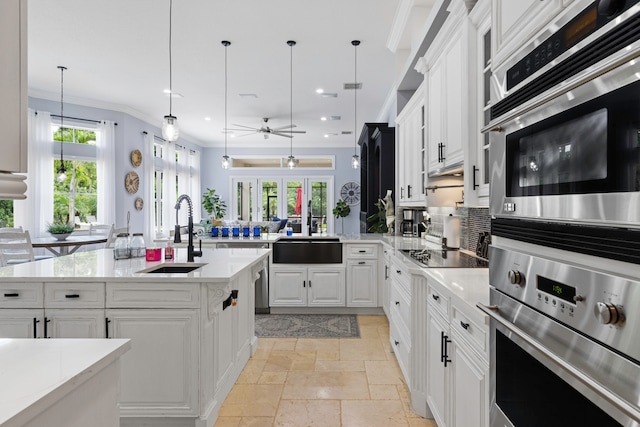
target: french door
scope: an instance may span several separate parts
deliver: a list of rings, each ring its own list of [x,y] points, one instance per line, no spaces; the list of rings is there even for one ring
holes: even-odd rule
[[[306,235],[324,235],[333,233],[334,223],[332,212],[334,201],[334,188],[333,177],[281,177],[274,176],[265,178],[245,177],[231,177],[231,184],[230,219],[241,221],[270,221],[276,218],[283,219],[287,218],[295,233]]]

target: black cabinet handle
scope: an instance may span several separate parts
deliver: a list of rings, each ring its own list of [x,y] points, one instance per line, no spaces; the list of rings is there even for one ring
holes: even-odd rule
[[[401,303],[399,301],[395,301],[395,305],[399,305]]]
[[[33,331],[34,329],[33,336],[34,334],[33,338],[37,338],[37,325],[40,321],[35,318],[34,316],[33,321]]]
[[[4,297],[10,298],[13,297],[18,297],[20,296],[19,293],[4,293]]]
[[[234,298],[230,295],[227,299],[223,301],[223,311],[227,309],[228,307],[232,305],[233,299]]]
[[[411,185],[408,185],[407,188],[407,198],[409,198],[410,200],[411,196]]]
[[[80,297],[80,295],[78,294],[69,294],[65,295],[65,298],[72,299],[76,299]]]
[[[476,173],[480,170],[474,164],[473,166],[473,190],[475,190],[481,185],[477,184],[476,177]]]
[[[366,253],[366,250],[360,250],[357,252],[362,253]]]
[[[49,338],[48,333],[48,324],[51,320],[46,317],[44,317],[44,338]]]
[[[404,187],[401,187],[401,199],[405,198],[404,197]]]
[[[367,263],[364,261],[359,261],[358,263],[359,265],[363,265]]]
[[[444,339],[443,343],[444,347],[444,358],[443,363],[444,361],[444,366],[447,367],[447,364],[453,362],[451,361],[453,360],[449,359],[448,350],[448,343],[451,343],[451,341],[447,335],[444,335]]]
[[[105,336],[108,340],[110,338],[109,333],[109,325],[111,322],[112,321],[108,318],[105,318]]]
[[[460,324],[465,330],[469,330],[468,329],[470,325],[469,323],[465,323],[461,321],[460,320]]]
[[[389,272],[389,267],[385,265],[385,280],[388,280],[389,279],[388,270]]]
[[[309,280],[309,288],[311,288],[312,284],[311,285],[311,280]]]
[[[306,281],[303,281],[303,287],[306,287]]]
[[[394,339],[394,343],[397,347],[399,345],[399,341],[395,340]]]
[[[438,301],[440,298],[438,295],[432,294],[432,298],[436,301]]]
[[[397,274],[402,274],[402,271],[400,270],[396,270]]]

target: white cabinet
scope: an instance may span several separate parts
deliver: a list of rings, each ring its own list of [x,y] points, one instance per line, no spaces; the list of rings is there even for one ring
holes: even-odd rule
[[[0,311],[0,338],[41,338],[43,335],[43,327],[44,309],[4,309]]]
[[[382,288],[380,294],[381,294],[383,311],[388,318],[390,315],[390,292],[391,282],[390,271],[391,267],[390,260],[391,254],[390,256],[391,248],[383,247],[382,265],[383,269],[382,273],[383,275],[380,282]]]
[[[390,260],[391,264],[390,277],[391,275],[389,316],[390,332],[390,342],[406,382],[410,385],[411,371],[412,326],[411,317],[411,311],[412,307],[410,277],[403,261],[393,255]]]
[[[105,312],[104,309],[45,309],[44,316],[44,338],[105,338],[106,328]]]
[[[508,57],[517,52],[520,47],[532,39],[536,33],[560,12],[563,7],[563,0],[547,0],[543,1],[535,0],[492,0],[492,23],[494,44],[493,65],[494,69],[500,66]],[[564,0],[565,5],[568,0]]]
[[[378,244],[347,244],[345,249],[347,260],[347,295],[346,305],[349,307],[378,307]]]
[[[2,0],[0,4],[0,76],[0,92],[3,96],[0,100],[0,126],[3,130],[3,153],[0,157],[0,171],[13,172],[27,172],[27,119],[28,115],[27,84],[27,0]],[[4,181],[0,176],[0,182]]]
[[[143,413],[148,416],[195,416],[198,412],[198,337],[198,310],[144,309],[107,309],[106,314],[109,324],[109,336],[115,338],[129,338],[132,342],[132,349],[122,357],[121,393],[120,406],[122,416]]]
[[[272,267],[271,272],[269,292],[270,306],[275,307],[336,306],[345,306],[345,270],[343,266],[303,267],[287,266],[285,267]]]
[[[455,8],[426,56],[426,80],[427,116],[426,120],[428,152],[428,175],[437,175],[445,171],[463,167],[464,155],[464,147],[467,142],[468,118],[469,105],[468,107],[467,48],[467,27],[464,7],[461,2]]]
[[[446,288],[433,280],[428,280],[427,311],[426,315],[427,331],[427,403],[439,427],[485,427],[489,425],[488,344],[489,334],[487,317],[474,308],[456,300]]]
[[[396,203],[400,206],[410,206],[425,205],[424,191],[426,175],[425,164],[425,108],[424,85],[421,85],[398,116],[396,120],[397,160],[397,184]]]

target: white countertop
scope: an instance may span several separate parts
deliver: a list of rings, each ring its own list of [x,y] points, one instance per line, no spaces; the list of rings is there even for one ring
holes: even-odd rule
[[[182,282],[227,282],[246,268],[252,266],[268,256],[270,249],[216,249],[203,247],[203,256],[194,258],[196,264],[202,263],[207,264],[189,273],[140,273],[140,271],[164,263],[168,264],[187,263],[187,248],[175,248],[175,261],[167,261],[147,262],[144,257],[118,260],[114,260],[113,249],[104,249],[79,253],[0,268],[0,282],[21,282],[38,280],[71,282],[76,281],[120,281],[153,282],[179,279]]]
[[[130,340],[124,339],[0,339],[0,425],[4,427],[18,427],[23,425],[36,414],[41,412],[129,350]]]
[[[423,274],[429,279],[436,280],[444,287],[450,291],[456,299],[466,304],[475,309],[477,303],[489,305],[489,268],[445,268],[436,269],[421,268]]]

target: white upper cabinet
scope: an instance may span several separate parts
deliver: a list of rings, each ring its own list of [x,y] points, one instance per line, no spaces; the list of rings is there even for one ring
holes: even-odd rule
[[[424,205],[425,201],[424,189],[425,185],[425,108],[424,85],[421,85],[415,92],[396,120],[397,162],[397,205],[402,206],[415,206]]]
[[[493,68],[495,69],[529,40],[570,2],[569,0],[492,0],[492,32],[494,41]]]

